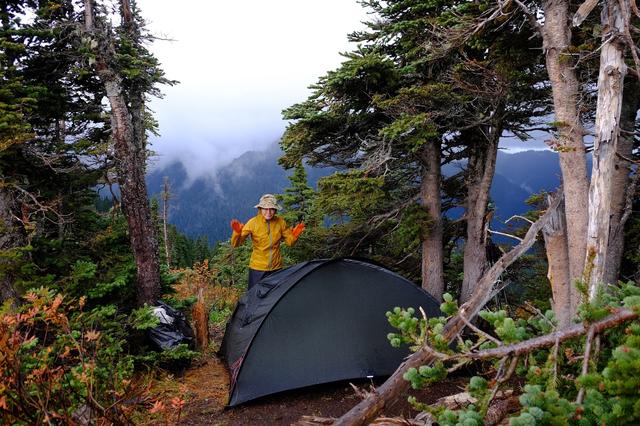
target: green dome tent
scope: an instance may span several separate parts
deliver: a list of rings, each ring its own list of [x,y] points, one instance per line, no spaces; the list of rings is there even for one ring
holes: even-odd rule
[[[349,379],[391,375],[409,353],[407,349],[392,348],[386,336],[395,330],[388,324],[385,313],[396,306],[422,308],[428,316],[440,315],[437,301],[419,287],[402,277],[380,266],[367,261],[351,259],[332,259],[301,263],[273,274],[262,280],[242,297],[226,329],[220,352],[230,369],[231,383],[229,406],[234,406],[253,399],[278,392],[313,385]]]

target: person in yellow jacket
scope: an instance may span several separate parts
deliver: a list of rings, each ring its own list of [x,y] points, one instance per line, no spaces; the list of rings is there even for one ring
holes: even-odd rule
[[[235,248],[243,244],[247,236],[251,236],[253,249],[249,265],[249,281],[248,288],[250,289],[260,280],[270,274],[282,268],[282,259],[280,251],[280,244],[283,240],[289,247],[293,245],[306,227],[303,222],[290,229],[283,218],[277,216],[277,210],[282,210],[273,194],[265,194],[260,199],[259,203],[254,207],[258,209],[258,214],[243,224],[236,219],[232,219],[230,225],[232,229],[231,245]]]

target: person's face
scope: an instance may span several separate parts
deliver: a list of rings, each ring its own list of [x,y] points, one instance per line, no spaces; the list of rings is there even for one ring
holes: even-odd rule
[[[275,214],[276,213],[276,209],[270,208],[266,209],[264,208],[260,208],[260,211],[265,220],[271,220]]]

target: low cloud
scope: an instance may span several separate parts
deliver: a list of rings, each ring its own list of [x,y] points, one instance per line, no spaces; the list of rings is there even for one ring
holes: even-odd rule
[[[306,99],[310,93],[309,87],[328,71],[337,68],[344,59],[339,53],[356,48],[348,43],[346,34],[364,28],[360,22],[368,19],[365,10],[354,0],[280,0],[276,2],[249,0],[242,2],[214,2],[203,0],[191,0],[186,7],[171,0],[138,0],[138,4],[153,34],[174,41],[157,41],[150,48],[159,59],[168,78],[181,81],[177,86],[163,88],[164,98],[151,100],[150,105],[159,123],[161,136],[152,138],[152,149],[159,154],[151,167],[163,167],[177,160],[184,163],[191,180],[204,175],[214,176],[215,170],[226,165],[246,151],[265,149],[282,135],[286,125],[281,116],[282,109]]]

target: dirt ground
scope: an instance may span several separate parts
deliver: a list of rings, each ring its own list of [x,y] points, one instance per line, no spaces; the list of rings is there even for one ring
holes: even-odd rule
[[[224,364],[213,356],[197,366],[186,371],[182,377],[176,379],[184,393],[185,404],[178,424],[195,426],[202,425],[234,426],[291,425],[300,420],[302,416],[338,417],[346,412],[361,400],[348,382],[333,383],[285,392],[261,398],[233,408],[225,408],[228,395],[228,374]],[[463,390],[469,378],[459,377],[434,385],[432,388],[412,393],[425,403],[431,403],[443,396],[454,394]],[[411,418],[417,414],[403,398],[384,412],[385,416]],[[384,381],[380,379],[374,382],[363,380],[351,382],[356,386],[365,389],[372,385],[379,385]]]

